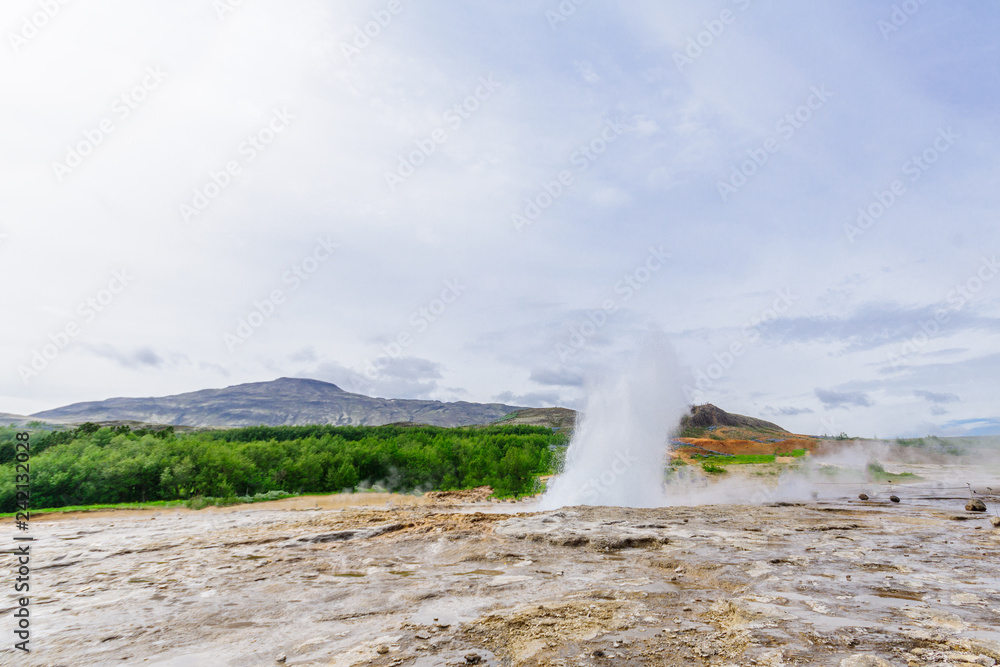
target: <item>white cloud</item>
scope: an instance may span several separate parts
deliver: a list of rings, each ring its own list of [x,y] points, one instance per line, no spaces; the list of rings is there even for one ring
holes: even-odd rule
[[[674,332],[682,360],[693,370],[707,368],[736,341],[745,349],[701,397],[740,412],[783,410],[792,429],[815,433],[834,411],[848,432],[908,433],[916,411],[942,405],[917,392],[962,396],[946,404],[955,429],[961,420],[994,420],[994,382],[972,363],[997,349],[996,284],[986,283],[975,301],[903,367],[885,373],[885,349],[913,337],[927,314],[999,247],[996,89],[981,85],[999,58],[992,42],[996,9],[959,10],[928,5],[887,44],[875,26],[882,9],[857,1],[807,8],[774,8],[762,3],[585,5],[554,31],[533,3],[483,3],[469,8],[411,3],[349,60],[343,47],[372,16],[365,2],[243,3],[221,21],[208,3],[183,0],[160,7],[96,0],[67,6],[18,52],[0,49],[0,85],[16,102],[0,109],[10,140],[0,158],[0,188],[5,204],[0,260],[8,325],[0,335],[0,410],[24,413],[109,395],[157,395],[307,372],[387,395],[487,401],[508,394],[523,401],[577,401],[584,388],[572,382],[538,394],[538,380],[569,379],[612,364],[651,320]],[[554,347],[615,292],[616,282],[661,244],[674,258],[570,360],[560,360]],[[948,125],[961,136],[864,235],[849,244],[843,229]],[[15,370],[79,316],[76,309],[124,266],[136,279],[27,385]],[[293,291],[284,276],[325,234],[340,244],[337,254]],[[574,181],[519,234],[509,219],[566,169]],[[781,144],[727,202],[720,198],[717,184],[775,136]],[[222,339],[277,289],[288,298],[232,353]],[[679,69],[674,58],[726,6],[737,17],[691,64]],[[402,335],[410,336],[397,358],[423,360],[364,384],[364,365]],[[743,326],[766,310],[776,289],[798,294],[794,308],[747,341]],[[108,117],[114,127],[61,183],[51,165],[94,133]],[[834,94],[787,138],[777,125],[806,102],[813,86],[825,86]],[[470,286],[447,310],[417,326],[414,319],[455,278]],[[166,77],[122,116],[116,104],[143,82],[148,67],[161,68]],[[185,224],[178,208],[215,182],[220,190],[203,211]],[[37,5],[27,1],[4,4],[0,23],[15,27]],[[385,177],[416,151],[420,165],[393,191]],[[593,142],[609,119],[629,128],[605,147]],[[276,107],[295,115],[283,132],[267,132]],[[594,160],[572,161],[593,144]],[[239,171],[219,185],[230,161]],[[267,144],[250,152],[250,137]]]

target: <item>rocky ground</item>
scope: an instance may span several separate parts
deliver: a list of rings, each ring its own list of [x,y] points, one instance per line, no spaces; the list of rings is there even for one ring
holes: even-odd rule
[[[0,659],[4,665],[155,665],[159,666],[238,665],[436,666],[447,665],[841,665],[849,667],[923,665],[992,665],[1000,663],[1000,534],[986,514],[966,511],[962,500],[863,501],[848,498],[765,506],[726,505],[651,509],[576,507],[538,514],[521,505],[465,502],[402,505],[391,499],[377,507],[262,507],[63,516],[34,521],[32,651],[28,659],[5,644]]]

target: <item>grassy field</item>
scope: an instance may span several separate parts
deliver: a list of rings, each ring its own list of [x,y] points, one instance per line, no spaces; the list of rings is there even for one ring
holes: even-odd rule
[[[30,515],[51,514],[69,512],[108,510],[133,510],[184,507],[187,501],[179,500],[171,501],[154,501],[143,503],[120,503],[114,504],[108,503],[102,504],[82,505],[54,508],[30,509]],[[0,513],[0,518],[10,518],[16,515],[12,512]]]
[[[876,461],[868,464],[866,471],[873,481],[884,481],[897,480],[916,481],[923,478],[913,473],[903,472],[892,472],[886,471],[882,465]]]
[[[717,466],[776,463],[776,457],[789,457],[797,459],[805,456],[807,450],[801,449],[797,449],[791,452],[786,453],[759,455],[706,456],[702,455],[694,455],[691,457],[704,465]]]

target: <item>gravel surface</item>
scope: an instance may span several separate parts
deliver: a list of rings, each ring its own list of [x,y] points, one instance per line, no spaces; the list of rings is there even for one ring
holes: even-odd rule
[[[1000,531],[991,525],[989,514],[964,510],[964,500],[928,500],[895,504],[848,498],[754,506],[714,505],[652,509],[577,507],[542,513],[522,512],[524,505],[477,503],[368,507],[282,509],[248,506],[220,510],[105,513],[52,518],[32,523],[32,653],[27,658],[7,645],[0,652],[3,665],[124,665],[191,666],[322,665],[427,666],[454,665],[993,665],[1000,661]]]

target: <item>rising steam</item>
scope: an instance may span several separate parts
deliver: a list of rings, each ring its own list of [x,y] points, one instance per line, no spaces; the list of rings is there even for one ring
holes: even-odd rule
[[[584,411],[568,449],[564,472],[553,480],[540,502],[539,509],[551,509],[574,505],[600,505],[634,507],[656,507],[668,504],[664,488],[664,470],[669,438],[686,409],[676,355],[664,334],[650,334],[626,369],[611,374],[591,388]]]

